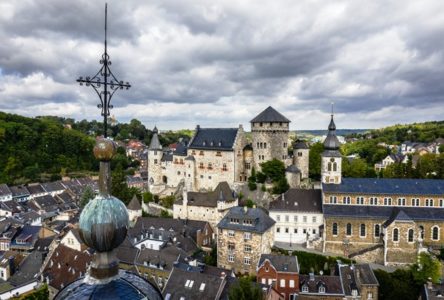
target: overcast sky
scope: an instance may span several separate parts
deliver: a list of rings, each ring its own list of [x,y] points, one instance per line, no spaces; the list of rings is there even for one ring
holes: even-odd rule
[[[156,124],[161,129],[194,128],[196,124],[207,127],[228,127],[243,124],[249,130],[249,121],[259,112],[271,105],[292,121],[291,129],[324,129],[328,126],[331,101],[335,103],[336,123],[338,128],[376,128],[392,124],[444,119],[444,0],[359,1],[292,0],[286,1],[180,1],[176,0],[140,1],[117,1],[108,1],[109,54],[112,62],[111,69],[117,78],[132,83],[132,89],[117,92],[114,97],[112,114],[122,123],[137,118],[150,128]],[[58,0],[0,0],[0,110],[29,116],[54,115],[90,120],[101,118],[97,106],[98,98],[91,87],[79,86],[74,80],[80,76],[94,75],[98,70],[103,47],[104,2],[87,0],[66,1]]]

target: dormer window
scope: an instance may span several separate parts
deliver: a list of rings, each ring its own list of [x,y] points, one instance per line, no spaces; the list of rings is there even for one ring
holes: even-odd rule
[[[318,292],[321,293],[325,293],[325,287],[321,285],[322,286],[319,286]]]
[[[353,297],[357,297],[358,295],[358,291],[356,289],[352,289],[352,295]]]
[[[222,141],[219,141],[218,145],[219,147],[222,146]]]
[[[206,141],[203,141],[202,145],[205,146],[206,146]]]
[[[302,292],[308,293],[309,291],[308,286],[307,285],[303,285],[302,288]]]

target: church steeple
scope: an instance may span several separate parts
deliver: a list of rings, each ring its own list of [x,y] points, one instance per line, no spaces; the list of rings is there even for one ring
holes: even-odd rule
[[[331,150],[335,151],[339,149],[340,145],[340,143],[336,135],[336,126],[334,122],[333,105],[332,103],[332,108],[331,119],[328,127],[328,131],[326,139],[324,141],[324,148],[327,150]]]
[[[333,103],[332,105],[331,119],[328,128],[328,132],[323,144],[325,150],[322,154],[321,171],[322,182],[326,184],[340,184],[342,175],[341,176],[341,171],[342,157],[339,151],[340,143],[336,135],[336,126],[334,120],[333,107]]]

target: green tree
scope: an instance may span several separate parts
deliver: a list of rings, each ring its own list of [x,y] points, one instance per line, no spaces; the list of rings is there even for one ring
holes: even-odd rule
[[[47,284],[43,284],[36,290],[29,294],[27,294],[17,299],[21,300],[48,300],[49,298],[49,292]]]
[[[153,194],[149,192],[145,192],[143,193],[142,194],[142,198],[144,203],[152,202],[154,200],[153,198]]]
[[[215,244],[212,248],[211,252],[205,256],[204,261],[205,264],[208,265],[213,266],[217,266],[217,245]]]
[[[285,166],[283,162],[277,159],[273,159],[273,160],[262,163],[261,166],[262,173],[267,177],[265,178],[269,178],[274,182],[276,182],[285,177]]]
[[[321,176],[321,155],[324,150],[324,147],[322,143],[318,142],[313,144],[310,148],[309,153],[309,172],[310,178],[317,180],[319,180]]]
[[[174,203],[176,199],[174,195],[170,195],[172,196],[167,196],[160,199],[161,205],[165,207],[166,208],[172,208]]]
[[[127,205],[131,199],[131,194],[127,184],[125,174],[121,165],[119,163],[112,173],[112,179],[111,194],[121,200]]]
[[[435,283],[439,282],[440,276],[440,264],[439,260],[427,253],[422,252],[419,256],[419,261],[415,264],[411,266],[411,270],[414,280],[420,285],[426,283],[429,278]]]
[[[88,203],[89,201],[93,199],[95,195],[94,192],[90,186],[87,186],[84,190],[81,196],[80,200],[80,204],[81,208],[85,207]]]
[[[169,212],[165,210],[161,210],[160,217],[165,218],[170,218],[174,217],[172,215],[168,213]]]
[[[231,286],[229,292],[229,300],[260,300],[264,298],[262,291],[259,285],[252,281],[252,278],[245,276],[239,278],[238,282]]]
[[[245,203],[245,207],[246,206],[250,208],[252,208],[254,205],[255,204],[253,200],[249,198],[248,198]]]

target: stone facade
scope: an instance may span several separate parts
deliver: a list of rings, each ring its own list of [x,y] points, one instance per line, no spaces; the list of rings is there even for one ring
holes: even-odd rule
[[[293,153],[293,163],[301,172],[301,179],[304,179],[309,178],[309,148],[307,147],[301,148],[303,147],[299,148],[294,148]]]
[[[259,261],[261,254],[271,253],[271,249],[273,245],[274,236],[273,227],[263,233],[258,233],[235,230],[221,229],[218,230],[217,245],[218,253],[217,257],[218,267],[232,270],[236,273],[247,274],[256,274],[256,267]]]

